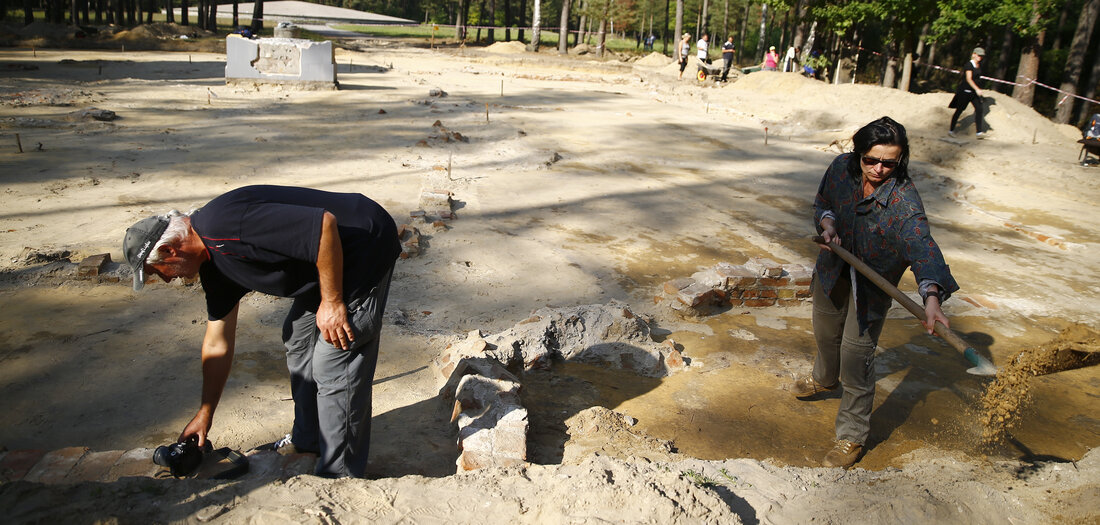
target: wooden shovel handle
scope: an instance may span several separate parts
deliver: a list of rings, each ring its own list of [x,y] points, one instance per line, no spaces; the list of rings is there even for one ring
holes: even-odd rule
[[[853,254],[838,244],[834,243],[826,243],[822,236],[814,236],[811,240],[820,245],[825,245],[904,307],[920,320],[925,323],[926,317],[924,308],[918,304]],[[970,346],[949,328],[938,321],[934,328],[934,332],[959,351],[965,353],[969,350],[973,352]]]

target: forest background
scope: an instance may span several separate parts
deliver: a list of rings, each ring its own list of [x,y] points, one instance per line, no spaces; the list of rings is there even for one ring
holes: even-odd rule
[[[704,33],[711,35],[712,57],[728,36],[734,38],[737,65],[759,65],[767,48],[774,45],[782,58],[788,48],[799,48],[801,63],[813,62],[823,81],[871,83],[917,93],[953,89],[960,79],[958,72],[975,47],[983,47],[987,54],[982,66],[987,88],[1004,92],[1058,122],[1082,127],[1100,108],[1095,101],[1100,78],[1099,0],[786,0],[763,2],[751,0],[323,0],[318,3],[417,20],[430,27],[453,26],[454,41],[469,45],[515,39],[528,43],[528,50],[538,51],[540,46],[555,40],[560,54],[581,45],[594,47],[596,56],[604,57],[610,38],[634,40],[632,54],[653,51],[673,56],[676,35],[689,34],[693,43]],[[72,25],[109,24],[131,26],[153,22],[155,13],[161,21],[189,24],[189,0],[0,0],[0,22],[32,24],[36,13],[47,22]],[[217,17],[229,15],[214,8],[216,0],[196,0],[197,14],[193,23],[203,29],[217,30]],[[259,34],[263,28],[263,0],[254,0],[252,30]],[[237,27],[237,0],[232,0],[233,27]],[[644,42],[650,34],[656,40],[651,50]]]

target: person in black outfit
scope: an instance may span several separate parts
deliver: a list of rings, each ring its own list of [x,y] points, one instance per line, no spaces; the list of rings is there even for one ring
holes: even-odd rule
[[[722,55],[724,62],[723,72],[720,80],[724,82],[727,81],[729,71],[733,63],[735,48],[733,41],[733,36],[729,36],[726,42],[722,46]]]
[[[980,67],[981,62],[984,58],[985,52],[983,48],[978,47],[973,50],[971,58],[964,67],[964,78],[959,84],[954,96],[948,107],[955,110],[950,122],[949,135],[955,136],[955,127],[961,114],[968,104],[973,104],[975,111],[976,136],[981,139],[985,134],[983,116],[983,92],[980,86],[982,73]]]
[[[246,186],[223,194],[190,215],[175,212],[143,219],[127,230],[122,251],[134,273],[133,288],[140,291],[148,276],[158,276],[167,282],[177,277],[199,277],[205,294],[208,320],[202,346],[202,391],[200,408],[178,438],[180,442],[195,438],[203,447],[233,361],[236,328],[241,298],[252,291],[294,299],[283,325],[282,336],[286,349],[295,417],[291,434],[270,446],[319,454],[316,475],[328,477],[362,477],[365,473],[370,434],[371,390],[379,346],[379,336],[393,268],[401,249],[394,221],[387,211],[364,195],[279,186]]]

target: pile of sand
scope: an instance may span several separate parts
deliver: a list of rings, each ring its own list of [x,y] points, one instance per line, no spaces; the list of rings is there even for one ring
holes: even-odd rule
[[[511,41],[507,42],[497,42],[485,48],[485,51],[493,53],[504,54],[520,54],[526,52],[526,45],[520,41]]]
[[[636,61],[635,64],[641,66],[660,67],[665,66],[673,62],[673,59],[663,54],[655,52],[653,52]]]
[[[1002,441],[1008,431],[1018,423],[1021,412],[1030,402],[1030,379],[1036,376],[1074,369],[1100,362],[1100,333],[1078,323],[1066,329],[1054,340],[1037,348],[1024,350],[1014,357],[1007,366],[998,371],[995,381],[986,388],[981,399],[982,413],[979,419],[982,425],[982,442],[987,445],[993,445]]]

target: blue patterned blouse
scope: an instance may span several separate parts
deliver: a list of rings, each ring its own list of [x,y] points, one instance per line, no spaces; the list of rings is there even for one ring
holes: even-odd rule
[[[861,174],[849,172],[849,158],[855,153],[845,153],[834,159],[823,178],[814,201],[814,220],[817,231],[821,234],[820,220],[827,215],[833,216],[836,230],[842,245],[896,286],[907,268],[911,267],[923,297],[929,285],[936,284],[942,292],[943,300],[959,289],[938,246],[932,237],[921,199],[911,179],[899,169],[867,198],[862,197]],[[872,321],[883,319],[890,306],[892,298],[858,273],[855,284],[856,305],[861,335]],[[830,298],[839,279],[849,277],[850,267],[839,256],[829,250],[820,250],[814,271]]]

